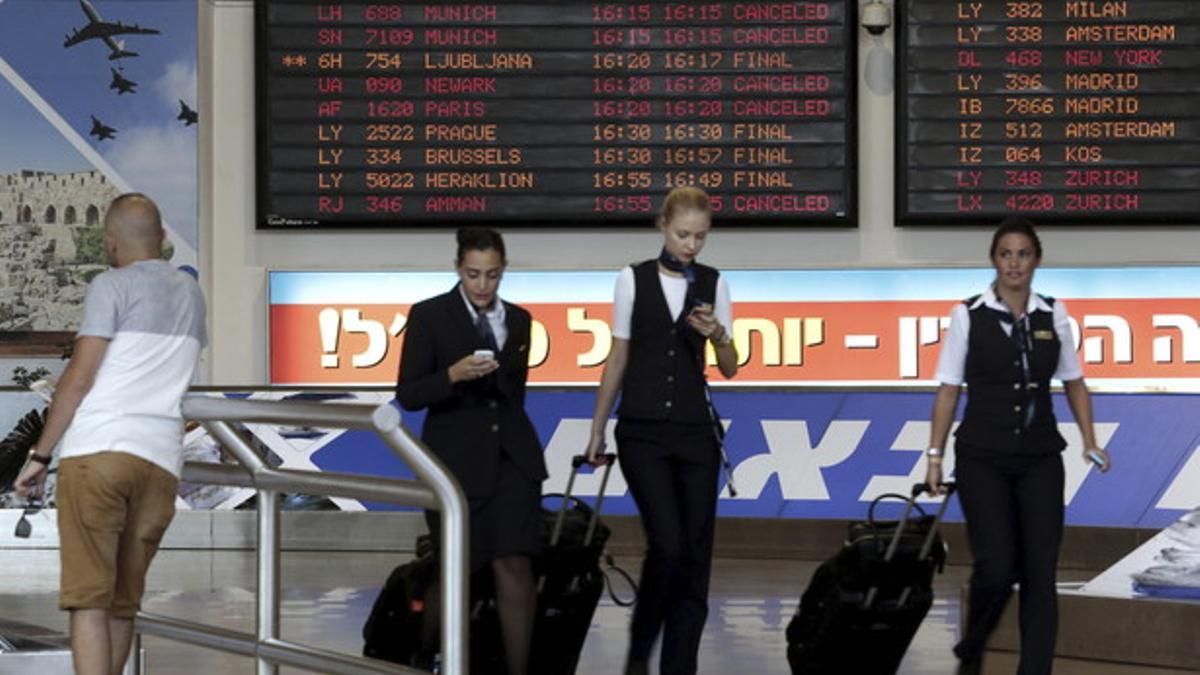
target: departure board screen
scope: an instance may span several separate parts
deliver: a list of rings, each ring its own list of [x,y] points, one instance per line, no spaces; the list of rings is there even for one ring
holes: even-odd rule
[[[853,225],[853,138],[854,2],[580,2],[576,0],[490,3],[320,2],[269,0],[256,3],[258,71],[258,224],[261,228],[446,226],[474,222],[543,226],[626,226],[650,223],[669,189],[687,184],[702,187],[711,195],[717,220],[723,225]]]
[[[901,14],[897,100],[897,213],[901,224],[995,223],[1006,214],[1022,213],[1037,221],[1070,224],[1200,222],[1200,3],[1193,0],[1136,0],[1105,2],[976,0],[965,2],[905,0]]]

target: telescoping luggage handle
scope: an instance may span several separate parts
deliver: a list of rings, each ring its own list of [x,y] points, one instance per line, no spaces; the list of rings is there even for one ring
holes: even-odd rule
[[[557,515],[549,544],[555,547],[558,543],[562,532],[567,508],[573,498],[573,487],[580,468],[588,463],[585,455],[577,455],[572,458],[572,470]],[[584,547],[590,545],[595,531],[612,468],[616,461],[616,454],[607,453],[603,457],[605,466],[595,504],[588,524],[583,543]]]
[[[632,606],[636,601],[638,586],[629,573],[616,565],[611,555],[606,552],[603,557],[608,570],[601,569],[600,573],[604,578],[611,598],[616,605],[623,607]],[[574,484],[580,468],[588,463],[586,455],[577,455],[572,458],[572,469],[556,518],[555,525],[552,532],[550,546],[558,545],[564,524],[566,510],[572,501],[581,502],[573,493]],[[604,468],[598,493],[585,534],[583,545],[588,547],[593,540],[612,468],[618,458],[614,453],[603,454]],[[633,590],[633,595],[628,601],[618,597],[610,579],[608,571],[619,574]],[[544,588],[545,577],[541,577],[538,584],[538,593]],[[577,577],[572,582],[572,588],[576,588],[579,581]]]
[[[911,497],[907,501],[906,508],[886,551],[884,560],[890,562],[898,548],[900,539],[910,517],[914,507],[919,508],[916,503],[917,497],[930,490],[926,483],[915,483],[912,489]],[[934,522],[923,544],[918,556],[918,560],[924,560],[929,554],[939,525],[949,504],[949,498],[955,490],[956,486],[952,481],[940,485],[946,489],[945,497],[942,501],[935,516]]]
[[[914,508],[921,510],[916,501],[921,494],[930,491],[927,483],[915,483],[912,489],[911,496],[905,499],[906,503],[905,509],[893,535],[884,556],[884,562],[890,562],[894,557],[898,548],[901,537],[906,527]],[[937,532],[938,527],[950,502],[950,498],[956,489],[956,484],[952,482],[944,482],[939,485],[946,490],[945,497],[940,504],[935,516],[934,520],[918,554],[917,561],[925,560],[930,554]],[[873,603],[878,591],[878,587],[870,587],[863,602],[863,608],[869,608]],[[898,601],[901,606],[906,602],[911,591],[910,587],[904,589]],[[870,519],[873,523],[874,502],[870,511]]]

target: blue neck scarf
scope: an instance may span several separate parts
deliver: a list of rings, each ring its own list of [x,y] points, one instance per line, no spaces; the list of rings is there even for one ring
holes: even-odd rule
[[[691,265],[687,265],[669,252],[664,247],[661,251],[657,261],[667,269],[674,272],[683,274],[689,285],[695,281],[695,270]]]

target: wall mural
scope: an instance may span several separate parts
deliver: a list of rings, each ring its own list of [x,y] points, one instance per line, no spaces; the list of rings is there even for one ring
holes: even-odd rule
[[[58,353],[69,340],[78,321],[87,283],[106,267],[101,226],[108,201],[130,189],[149,194],[162,208],[169,238],[166,256],[178,266],[197,269],[197,219],[196,4],[190,0],[151,2],[92,0],[8,0],[0,2],[0,251],[6,252],[0,260],[0,354]]]

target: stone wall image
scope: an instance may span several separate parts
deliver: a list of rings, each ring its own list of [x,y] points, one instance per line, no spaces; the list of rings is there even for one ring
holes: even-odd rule
[[[69,331],[76,329],[88,280],[107,268],[101,226],[106,206],[121,192],[98,171],[55,174],[32,170],[0,175],[0,251],[4,252],[0,258],[0,332],[28,331],[43,332]]]

